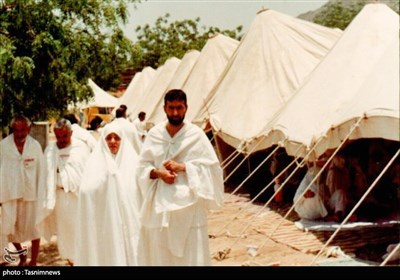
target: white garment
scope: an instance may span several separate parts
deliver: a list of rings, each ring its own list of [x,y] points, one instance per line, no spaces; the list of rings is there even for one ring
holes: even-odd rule
[[[40,144],[34,139],[28,135],[25,141],[22,154],[20,154],[15,144],[13,134],[11,134],[0,142],[0,167],[1,173],[0,182],[0,203],[2,203],[1,228],[1,234],[5,236],[9,236],[11,242],[21,242],[34,239],[41,237],[35,227],[36,217],[38,213],[36,208],[38,195],[39,190],[44,187],[44,176],[45,174],[43,153]]]
[[[87,130],[75,123],[76,124],[72,124],[71,126],[73,133],[72,132],[72,137],[76,138],[81,141],[82,141],[89,147],[90,151],[93,151],[94,147],[95,148],[97,141],[93,135]]]
[[[160,227],[152,227],[142,226],[139,238],[139,265],[154,266],[211,266],[207,225],[207,214],[203,199],[198,202],[185,208],[171,212],[174,214],[169,215],[168,226]]]
[[[21,199],[10,201],[2,204],[2,210],[1,214],[2,222],[2,231],[9,232],[1,235],[8,237],[7,238],[9,242],[13,242],[20,243],[25,241],[32,240],[40,238],[40,232],[36,228],[35,222],[37,214],[37,205],[36,201],[24,201]]]
[[[324,205],[323,200],[320,195],[317,183],[315,182],[310,186],[309,190],[313,192],[314,196],[310,198],[305,198],[302,194],[312,181],[318,172],[318,168],[314,167],[310,167],[307,172],[305,176],[302,180],[297,190],[294,197],[293,202],[296,203],[294,210],[296,211],[300,218],[309,219],[315,219],[325,217],[328,213]]]
[[[139,117],[138,119],[137,117],[133,122],[133,123],[135,126],[138,133],[139,138],[143,143],[147,133],[145,121],[140,121]]]
[[[75,242],[75,233],[77,205],[77,195],[86,161],[89,155],[89,149],[87,145],[72,137],[71,143],[68,147],[61,149],[58,148],[55,142],[46,147],[45,156],[47,174],[46,183],[46,191],[40,194],[42,205],[40,217],[38,222],[41,230],[43,231],[42,235],[49,241],[53,234],[57,234],[57,242],[60,254],[64,258],[73,259]]]
[[[14,142],[13,133],[5,138],[0,143],[0,150],[1,156],[0,161],[1,167],[0,204],[15,199],[22,198],[26,201],[35,201],[37,197],[38,185],[44,172],[43,167],[43,153],[40,144],[34,139],[28,135],[25,142],[22,155],[20,154]]]
[[[211,259],[208,251],[207,224],[207,210],[219,208],[222,204],[224,187],[221,167],[211,144],[203,131],[195,125],[185,122],[184,126],[171,138],[166,129],[166,121],[157,125],[150,130],[143,145],[138,170],[138,180],[143,199],[143,203],[140,216],[142,225],[139,241],[138,261],[140,265],[211,265]],[[166,184],[160,179],[150,179],[150,173],[153,168],[164,169],[163,163],[169,159],[185,164],[186,172],[179,172],[174,184]]]
[[[135,125],[126,119],[122,117],[113,120],[110,124],[112,123],[116,124],[122,128],[126,136],[137,154],[139,154],[142,146],[142,142],[140,140],[138,135],[138,131],[136,129]]]
[[[139,228],[137,195],[139,194],[136,182],[136,168],[138,161],[138,156],[129,143],[121,127],[113,123],[104,127],[102,135],[97,146],[87,162],[81,186],[78,205],[76,254],[74,258],[75,264],[81,266],[131,266],[137,264],[136,257],[138,232]],[[115,156],[110,153],[105,138],[111,131],[122,137],[120,148]]]

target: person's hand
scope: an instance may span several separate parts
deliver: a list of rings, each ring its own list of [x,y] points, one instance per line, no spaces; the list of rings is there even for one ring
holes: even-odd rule
[[[174,183],[177,176],[177,175],[174,171],[168,170],[159,170],[158,173],[158,177],[164,181],[164,182],[168,184],[172,184]]]
[[[167,160],[163,165],[167,170],[175,172],[175,173],[180,172],[184,172],[185,170],[185,165],[183,163],[179,163],[175,161],[171,160]]]
[[[315,196],[315,193],[313,191],[309,190],[308,189],[304,195],[305,198],[311,198]]]

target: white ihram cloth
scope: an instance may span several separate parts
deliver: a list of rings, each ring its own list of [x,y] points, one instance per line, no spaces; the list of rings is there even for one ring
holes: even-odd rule
[[[321,199],[320,191],[318,187],[317,180],[311,185],[309,189],[314,193],[314,196],[310,198],[306,198],[302,195],[304,191],[309,185],[316,175],[320,169],[316,167],[310,167],[307,172],[305,176],[302,180],[297,190],[294,197],[293,202],[296,203],[294,210],[296,211],[300,218],[309,219],[315,219],[325,217],[328,213],[325,206],[322,197]]]
[[[38,223],[44,237],[49,241],[53,234],[57,234],[57,244],[60,255],[64,258],[72,260],[74,255],[75,241],[75,233],[78,193],[86,161],[89,155],[89,150],[88,146],[76,138],[72,138],[69,146],[62,149],[58,148],[55,142],[47,146],[45,150],[45,159],[47,174],[45,191],[40,194],[42,205]]]
[[[139,240],[138,260],[140,265],[160,265],[164,266],[183,265],[211,265],[208,240],[207,225],[207,210],[221,207],[223,200],[223,180],[221,167],[211,144],[203,131],[195,125],[185,122],[184,126],[171,138],[166,129],[166,121],[157,125],[150,130],[143,145],[138,168],[138,180],[143,199],[140,216],[142,225]],[[164,169],[163,163],[170,159],[186,165],[186,172],[179,172],[174,184],[166,184],[160,179],[150,179],[150,173],[153,168]]]
[[[139,140],[139,135],[135,125],[130,122],[125,118],[121,117],[113,120],[111,123],[116,124],[122,128],[127,138],[137,154],[139,154],[142,146],[142,143],[140,139]]]
[[[41,234],[35,229],[35,224],[37,213],[37,199],[39,189],[44,187],[44,161],[42,149],[39,143],[34,139],[28,135],[25,141],[22,154],[20,154],[15,144],[13,134],[11,134],[0,142],[0,168],[1,172],[0,183],[0,203],[2,204],[1,219],[1,235],[8,236],[8,240],[12,242],[22,242],[39,238]]]
[[[141,119],[137,118],[132,122],[134,126],[135,124],[136,129],[138,133],[139,139],[143,142],[147,134],[145,122],[140,120]]]
[[[136,174],[136,168],[138,161],[138,156],[127,140],[121,128],[114,124],[108,124],[104,129],[97,146],[87,162],[80,190],[78,206],[76,255],[74,259],[76,265],[83,266],[131,266],[137,264],[136,259],[138,231],[139,230],[137,193]],[[105,138],[111,131],[120,136],[122,140],[118,152],[114,157],[109,150]]]
[[[78,124],[75,123],[71,125],[71,126],[73,133],[72,132],[72,137],[76,138],[79,140],[83,142],[89,147],[90,151],[93,151],[94,147],[95,148],[97,141],[93,135],[87,130],[78,125]]]

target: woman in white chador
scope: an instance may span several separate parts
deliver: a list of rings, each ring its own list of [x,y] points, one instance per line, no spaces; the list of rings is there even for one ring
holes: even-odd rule
[[[138,156],[128,141],[120,126],[112,123],[104,127],[102,134],[96,147],[88,160],[84,173],[78,203],[77,237],[75,263],[80,266],[131,266],[137,264],[136,255],[137,239],[139,226],[138,217],[138,208],[136,188],[136,176],[135,172],[138,160]]]

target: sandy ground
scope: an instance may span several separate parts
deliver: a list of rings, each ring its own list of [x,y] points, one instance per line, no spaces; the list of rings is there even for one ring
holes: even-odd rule
[[[220,210],[214,211],[209,214],[209,223],[210,249],[214,266],[311,266],[316,255],[302,252],[285,244],[279,243],[269,238],[266,233],[271,227],[272,223],[276,223],[276,218],[277,214],[267,208],[265,210],[260,206],[249,203],[247,197],[225,194],[226,197],[224,205]],[[56,243],[56,237],[53,237],[51,241],[41,244],[38,262],[38,266],[68,266],[67,261],[59,256]],[[18,263],[2,263],[8,266],[14,266]],[[316,262],[327,258],[321,256]],[[24,244],[29,248],[29,242]],[[273,215],[274,219],[268,218]],[[301,234],[299,230],[299,239]]]

